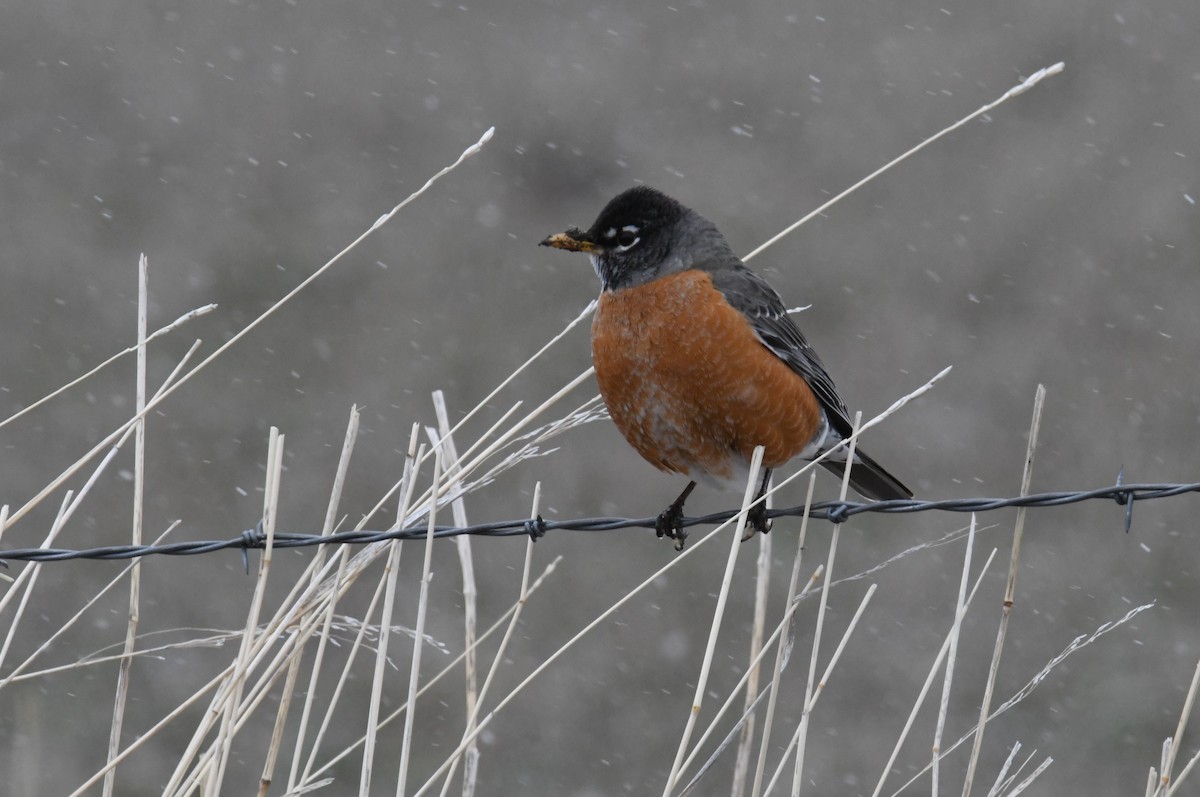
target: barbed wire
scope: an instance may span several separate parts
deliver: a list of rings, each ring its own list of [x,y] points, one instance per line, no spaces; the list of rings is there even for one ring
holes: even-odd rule
[[[1126,533],[1131,529],[1133,502],[1171,497],[1200,491],[1200,483],[1123,484],[1119,478],[1114,486],[1084,491],[1060,491],[1005,498],[963,498],[928,501],[911,499],[869,502],[829,501],[814,503],[809,510],[810,517],[841,524],[855,515],[868,513],[905,514],[929,511],[965,512],[985,512],[1014,507],[1036,508],[1062,506],[1095,499],[1112,500],[1126,509],[1124,522]],[[51,562],[79,559],[122,560],[154,555],[180,556],[205,554],[230,549],[247,550],[264,548],[267,540],[261,524],[231,539],[136,546],[130,545],[109,546],[86,549],[34,548],[0,550],[0,566],[6,561]],[[562,520],[546,520],[540,516],[532,519],[507,520],[462,527],[436,526],[433,534],[437,539],[464,535],[500,537],[529,535],[537,539],[552,531],[608,531],[640,528],[655,529],[656,518],[597,517]],[[381,541],[422,539],[429,533],[426,525],[390,531],[355,530],[335,533],[328,535],[276,532],[273,543],[275,548],[298,548],[318,545],[367,544]],[[737,515],[736,509],[712,514],[682,519],[682,527],[719,524]],[[769,510],[768,518],[797,517],[805,514],[802,506]]]

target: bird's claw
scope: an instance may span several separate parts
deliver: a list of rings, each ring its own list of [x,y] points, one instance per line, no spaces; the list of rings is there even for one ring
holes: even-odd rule
[[[655,522],[655,529],[657,537],[661,538],[665,536],[675,542],[675,550],[682,551],[688,535],[682,524],[683,516],[682,506],[677,503],[674,503],[658,515]]]
[[[747,523],[752,527],[754,531],[765,534],[770,532],[773,526],[773,522],[768,515],[768,510],[765,503],[761,502],[750,508],[747,514]]]
[[[747,514],[747,521],[744,535],[741,542],[745,542],[753,538],[756,533],[761,533],[765,534],[770,532],[773,526],[773,522],[768,516],[768,511],[764,503],[760,503],[750,508]]]
[[[683,508],[687,499],[696,486],[696,482],[691,481],[671,505],[657,516],[655,523],[656,534],[660,539],[664,536],[675,541],[675,551],[682,551],[686,541],[687,533],[683,527]]]

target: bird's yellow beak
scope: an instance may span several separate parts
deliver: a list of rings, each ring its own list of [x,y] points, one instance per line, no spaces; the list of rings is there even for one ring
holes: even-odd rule
[[[586,238],[584,231],[577,228],[571,228],[563,232],[552,235],[541,241],[539,245],[575,252],[596,253],[601,251],[601,247]]]

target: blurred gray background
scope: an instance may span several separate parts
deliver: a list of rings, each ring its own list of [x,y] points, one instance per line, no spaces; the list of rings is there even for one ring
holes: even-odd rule
[[[443,388],[456,419],[562,327],[598,292],[586,259],[536,247],[543,235],[590,221],[609,196],[639,181],[659,187],[712,218],[743,253],[892,157],[1060,59],[1068,69],[877,180],[754,261],[792,305],[813,304],[799,319],[851,407],[872,415],[949,364],[955,370],[935,391],[869,434],[868,450],[926,498],[1016,494],[1036,384],[1048,387],[1034,491],[1099,487],[1114,481],[1199,481],[1200,213],[1200,8],[1191,0],[928,3],[745,2],[272,3],[9,2],[0,6],[0,412],[4,418],[135,341],[137,255],[151,261],[151,330],[209,301],[221,308],[151,347],[150,385],[161,382],[196,336],[211,352],[494,125],[492,143],[162,406],[148,425],[147,535],[183,520],[173,539],[229,538],[258,519],[269,425],[288,434],[281,527],[318,531],[350,405],[364,406],[363,427],[342,508],[354,522],[398,477],[411,423],[433,423],[430,391]],[[1035,793],[1114,794],[1139,790],[1175,720],[1200,649],[1196,496],[1138,504],[1127,536],[1123,510],[1107,502],[1031,512],[999,696],[1010,695],[1074,637],[1151,600],[1157,607],[1060,666],[1030,699],[990,727],[981,777],[989,783],[1014,740],[1056,759]],[[496,720],[483,744],[480,794],[659,794],[690,704],[726,548],[711,545],[579,644]],[[807,762],[814,794],[869,794],[950,620],[963,544],[913,556],[873,577],[881,589],[815,715]],[[0,693],[0,767],[13,794],[69,792],[102,764],[116,667],[103,665],[13,686]],[[541,479],[546,517],[656,514],[683,485],[639,461],[606,420],[557,439],[558,452],[526,463],[467,501],[473,522],[523,516]],[[556,533],[537,543],[535,570],[562,554],[561,568],[529,606],[496,689],[506,689],[618,597],[676,554],[649,532]],[[130,358],[0,432],[0,502],[18,507],[132,412],[134,361]],[[235,553],[145,562],[142,631],[239,627],[253,586]],[[229,651],[184,650],[136,663],[126,741],[148,728],[228,660]],[[33,650],[121,567],[80,561],[46,567],[5,670]],[[843,532],[837,569],[847,575],[965,524],[963,515],[856,518]],[[948,737],[973,723],[1003,591],[1003,565],[990,572],[964,636]],[[70,548],[128,539],[132,456],[127,450],[60,538]],[[470,441],[518,399],[536,404],[588,365],[587,329],[582,325],[464,431]],[[746,665],[755,548],[744,549],[711,688],[722,695]],[[431,772],[461,733],[461,688],[451,682],[419,709],[415,776]],[[484,625],[514,600],[524,545],[520,539],[475,541]],[[126,596],[120,588],[50,652],[47,664],[71,662],[123,639]],[[121,794],[156,794],[185,744],[194,718],[155,740],[121,772]],[[438,547],[431,632],[456,652],[461,646],[459,569],[449,544]],[[257,782],[270,724],[244,731],[226,783],[239,794]],[[779,720],[790,730],[798,719],[814,605],[801,610],[797,662],[787,674]],[[58,493],[4,535],[5,548],[39,544],[61,499]],[[782,601],[798,524],[780,521],[774,533],[773,613]],[[359,736],[365,713],[369,666],[364,666],[328,750]],[[980,549],[1006,562],[1014,512],[985,514]],[[839,634],[867,586],[858,580],[833,591],[830,621]],[[407,549],[398,622],[414,623],[419,554]],[[896,766],[904,779],[927,759],[932,714]],[[312,554],[307,550],[277,556],[280,590]],[[730,508],[736,497],[699,491],[689,510]],[[813,525],[807,562],[823,558],[831,528]],[[728,793],[727,757],[710,774],[702,793]],[[348,793],[359,763],[351,758],[330,793]],[[388,705],[402,702],[404,666],[389,681]],[[966,756],[957,753],[944,771],[957,784]],[[838,485],[822,475],[817,495],[834,498]]]

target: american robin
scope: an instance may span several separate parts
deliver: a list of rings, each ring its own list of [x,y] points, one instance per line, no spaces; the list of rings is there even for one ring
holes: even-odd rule
[[[642,457],[661,470],[685,475],[692,479],[681,495],[657,517],[656,529],[683,546],[683,505],[698,480],[744,490],[751,455],[757,444],[765,447],[760,498],[767,490],[772,470],[798,457],[809,461],[833,447],[853,432],[848,410],[820,360],[794,322],[777,292],[737,257],[713,223],[661,192],[639,185],[611,199],[588,231],[572,228],[542,240],[541,245],[588,254],[603,286],[592,326],[592,354],[599,388],[613,422]],[[858,493],[871,500],[912,498],[908,488],[858,448],[849,482]],[[840,477],[846,468],[846,447],[820,463]],[[751,519],[759,531],[769,529],[764,503]]]

